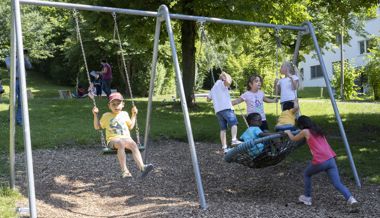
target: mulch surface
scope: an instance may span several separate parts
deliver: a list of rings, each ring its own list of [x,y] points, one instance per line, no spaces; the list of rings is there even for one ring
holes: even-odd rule
[[[224,162],[220,147],[216,144],[196,143],[197,151],[208,208],[204,210],[199,209],[198,197],[192,164],[188,144],[171,140],[161,140],[150,144],[148,156],[148,160],[155,165],[154,171],[143,180],[138,178],[139,174],[130,154],[127,163],[134,178],[124,179],[120,178],[120,169],[115,155],[100,155],[100,147],[76,148],[61,148],[54,150],[37,150],[33,151],[36,196],[39,217],[57,218],[62,217],[179,217],[312,217],[380,217],[380,185],[364,184],[361,189],[356,189],[353,181],[343,177],[343,181],[353,193],[360,203],[356,211],[351,210],[347,205],[342,196],[330,184],[326,175],[322,173],[313,177],[313,206],[308,206],[297,203],[298,196],[303,192],[302,172],[307,163],[281,163],[275,166],[262,169],[250,169],[237,164]],[[24,155],[20,153],[17,157],[18,168],[17,181],[22,192],[26,197],[26,179],[23,165]],[[21,204],[27,203],[25,198]]]

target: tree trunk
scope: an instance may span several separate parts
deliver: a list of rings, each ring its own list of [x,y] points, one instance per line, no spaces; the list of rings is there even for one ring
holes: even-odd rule
[[[191,106],[192,100],[193,90],[195,79],[195,35],[196,37],[195,23],[192,21],[183,21],[181,28],[181,39],[182,57],[182,61],[183,81],[186,100],[187,104]],[[187,4],[192,2],[192,0],[184,0],[182,7],[184,14],[192,15],[194,10]]]
[[[380,84],[375,84],[373,87],[374,96],[374,100],[380,100]]]

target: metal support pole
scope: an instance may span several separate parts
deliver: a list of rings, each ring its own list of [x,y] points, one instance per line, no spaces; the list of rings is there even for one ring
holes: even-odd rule
[[[361,187],[360,179],[359,178],[355,165],[348,142],[343,125],[339,112],[331,87],[326,68],[318,43],[313,26],[310,22],[306,22],[307,25],[314,43],[315,49],[318,56],[321,67],[325,81],[327,90],[329,94],[331,102],[339,128],[341,136],[342,137],[349,160],[352,171],[355,178],[356,184],[359,187]]]
[[[35,195],[35,191],[33,169],[32,152],[31,143],[30,130],[29,119],[28,106],[26,84],[26,77],[24,61],[23,45],[22,34],[21,22],[20,7],[19,0],[14,0],[14,4],[15,24],[16,30],[17,52],[17,58],[19,69],[18,67],[19,73],[20,91],[22,106],[23,125],[24,141],[24,145],[26,160],[27,167],[28,187],[29,207],[30,213],[30,217],[35,218],[37,217],[36,200]]]
[[[158,51],[160,35],[161,24],[162,20],[161,17],[157,17],[156,20],[155,34],[153,52],[152,62],[151,69],[151,76],[149,90],[148,104],[147,111],[146,123],[144,141],[145,149],[143,155],[144,163],[148,162],[147,161],[148,140],[150,129],[151,116],[152,108],[152,103],[154,91],[154,83],[156,75],[156,69],[157,63]]]
[[[10,123],[9,148],[10,170],[10,188],[15,190],[15,136],[16,130],[15,126],[16,94],[16,68],[17,70],[16,63],[16,47],[17,43],[16,42],[15,23],[14,10],[13,12],[14,6],[14,0],[10,3],[12,4],[11,25],[11,31],[10,35],[11,41],[10,64],[10,97],[9,101],[10,107],[9,111],[10,115]]]
[[[292,63],[296,66],[298,66],[298,59],[299,53],[301,42],[302,37],[303,33],[300,31],[299,30],[297,37],[294,53]]]
[[[344,38],[343,34],[343,30],[342,28],[340,35],[340,77],[341,75],[340,81],[341,79],[340,90],[341,100],[344,100],[344,51],[343,47],[344,41],[343,43]]]
[[[185,124],[189,145],[193,166],[194,172],[196,179],[198,191],[199,202],[202,209],[206,209],[207,207],[200,172],[197,157],[193,135],[187,105],[183,86],[181,73],[178,60],[175,42],[171,25],[171,22],[168,9],[165,5],[161,5],[159,9],[159,13],[162,13],[165,19],[166,23],[166,28],[168,33],[171,49],[173,61],[174,66],[177,80],[177,90],[179,91],[181,103]]]

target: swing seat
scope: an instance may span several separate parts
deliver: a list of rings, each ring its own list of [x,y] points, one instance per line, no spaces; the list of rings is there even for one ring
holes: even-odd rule
[[[251,168],[262,168],[275,165],[279,163],[286,158],[286,156],[302,145],[306,142],[305,140],[297,141],[292,141],[285,133],[281,132],[268,136],[246,142],[243,143],[234,148],[230,149],[226,154],[224,158],[227,163],[233,162],[238,163]],[[261,143],[265,145],[261,153],[255,156],[250,152],[253,149],[258,149],[257,145]],[[298,134],[301,130],[292,131],[293,135]]]
[[[107,147],[103,147],[102,150],[102,154],[106,155],[107,154],[115,154],[118,152],[116,151],[118,150]],[[143,144],[139,144],[137,145],[140,152],[144,151],[145,150],[145,146]],[[125,149],[125,153],[131,153],[131,150],[127,149]]]

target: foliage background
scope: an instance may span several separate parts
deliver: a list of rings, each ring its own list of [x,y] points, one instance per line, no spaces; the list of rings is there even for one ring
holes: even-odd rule
[[[219,17],[269,23],[273,24],[300,25],[307,20],[311,21],[315,27],[320,46],[324,47],[328,42],[336,44],[336,36],[342,30],[347,33],[348,29],[354,29],[363,33],[363,20],[376,15],[377,0],[350,1],[296,0],[275,1],[219,0],[202,1],[198,0],[144,0],[119,1],[99,0],[60,0],[66,2],[154,11],[162,4],[167,4],[171,13],[182,13],[203,16]],[[181,57],[194,57],[197,67],[193,69],[182,69],[186,96],[195,89],[209,89],[212,85],[210,70],[216,76],[222,70],[229,72],[236,82],[235,86],[241,93],[245,88],[246,78],[253,73],[260,74],[264,79],[264,91],[268,94],[273,93],[272,84],[277,74],[275,33],[272,29],[204,23],[208,39],[207,43],[201,43],[199,30],[200,24],[193,21],[189,31],[194,34],[194,49],[190,46],[181,46],[185,36],[183,32],[189,27],[184,27],[185,22],[173,20],[172,24],[180,62],[185,66],[192,66],[184,63],[192,61]],[[77,76],[83,85],[87,84],[80,48],[76,36],[73,14],[71,10],[22,5],[22,13],[24,44],[30,51],[35,70],[57,84],[75,86]],[[150,70],[155,24],[155,18],[124,15],[118,14],[117,19],[123,45],[126,51],[126,60],[134,94],[138,96],[147,96],[147,89],[150,77]],[[107,58],[112,66],[114,73],[113,87],[126,93],[125,78],[117,44],[113,36],[113,17],[108,13],[81,11],[80,16],[81,31],[90,71],[100,69],[100,59]],[[174,94],[175,81],[169,45],[165,28],[161,28],[161,39],[159,51],[158,76],[155,89],[155,94]],[[10,1],[0,1],[1,18],[0,23],[4,30],[0,32],[0,58],[2,62],[9,51],[10,11]],[[297,32],[280,30],[281,45],[279,62],[291,59]],[[299,60],[302,60],[302,55],[309,52],[313,47],[309,36],[304,36],[302,42]]]

